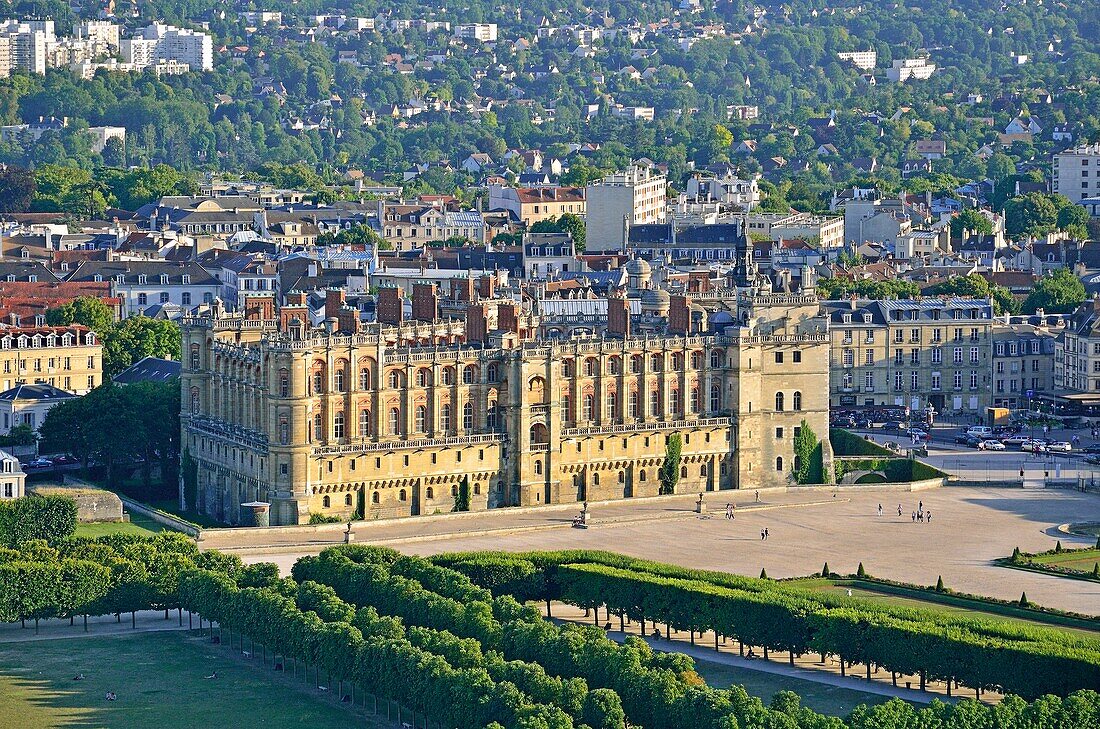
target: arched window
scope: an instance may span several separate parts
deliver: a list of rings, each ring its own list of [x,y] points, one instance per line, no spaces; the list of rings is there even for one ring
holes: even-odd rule
[[[312,394],[320,394],[324,392],[323,385],[323,372],[319,369],[312,372]]]
[[[802,407],[802,395],[800,391],[794,391],[792,399],[792,407],[794,411],[801,411]]]
[[[200,348],[198,344],[191,344],[191,370],[197,370],[200,368]]]
[[[465,431],[469,431],[474,429],[474,410],[472,402],[468,401],[463,404],[463,424],[462,426]]]
[[[784,392],[777,392],[775,396],[775,412],[784,412]]]
[[[487,367],[487,380],[490,382],[496,382],[498,379],[498,368],[495,363],[491,364]]]
[[[705,478],[708,474],[708,469],[706,464],[702,464],[700,467],[700,477],[704,477]]]
[[[199,390],[196,386],[190,389],[191,409],[192,414],[198,414],[200,409],[200,397]]]
[[[724,358],[724,354],[722,350],[717,350],[712,350],[710,357],[710,367],[713,369],[717,369],[723,367]]]
[[[400,389],[402,386],[402,374],[399,370],[394,370],[389,373],[388,380],[389,389]]]
[[[400,502],[407,502],[408,498],[406,489],[400,489],[398,497]]]
[[[416,406],[415,411],[415,430],[421,433],[426,432],[427,424],[427,409],[425,405],[421,404]]]
[[[335,370],[334,379],[335,390],[338,392],[345,392],[345,371],[341,366]]]
[[[543,403],[545,400],[545,380],[541,377],[533,377],[529,382],[529,392],[531,402],[535,404]]]
[[[345,506],[351,506],[352,504],[352,496],[350,493],[345,495],[345,500],[344,498]]]
[[[285,369],[279,371],[279,397],[287,397],[289,394],[289,373]]]
[[[479,483],[475,483],[474,488],[474,494],[476,495],[480,495],[481,493],[481,484]]]
[[[642,356],[637,354],[631,356],[631,367],[630,369],[631,373],[640,373],[642,368]]]
[[[330,496],[326,495],[323,498],[322,502],[324,508],[329,508],[331,504],[331,501]]]
[[[681,466],[680,473],[681,478],[687,478],[688,474],[688,471],[686,466]]]
[[[426,387],[430,386],[432,380],[431,375],[431,371],[427,368],[419,368],[416,373],[416,384],[420,387]]]
[[[542,461],[537,459],[534,463],[534,471],[536,475],[542,475],[543,472]]]
[[[662,371],[663,365],[663,356],[660,354],[652,354],[650,360],[650,369],[654,372],[658,372]]]
[[[600,474],[598,473],[594,473],[593,476],[593,483],[598,486],[600,483]]]
[[[476,372],[477,372],[476,366],[470,365],[472,366],[467,366],[462,369],[462,380],[463,384],[473,384],[475,381]]]
[[[698,413],[700,410],[700,394],[698,386],[693,386],[691,390],[691,396],[690,408],[692,413]]]
[[[622,363],[621,358],[617,356],[612,356],[609,361],[609,370],[610,374],[615,375],[621,374],[622,367]]]
[[[793,458],[792,465],[795,472],[799,472],[801,465],[801,460],[799,455],[795,454]]]
[[[344,438],[345,432],[345,417],[343,411],[335,413],[333,424],[333,438],[340,439]]]
[[[639,416],[639,395],[637,391],[631,391],[628,400],[628,414],[630,418],[635,419]]]
[[[693,369],[702,369],[704,362],[704,356],[702,351],[694,351],[691,356],[691,365]]]
[[[426,487],[425,494],[426,499],[434,499],[434,488],[429,486],[430,487]]]
[[[360,410],[359,419],[359,433],[360,437],[367,437],[371,435],[371,411],[366,408]]]
[[[720,385],[715,384],[711,386],[710,405],[710,411],[716,413],[722,411],[722,390]]]
[[[562,370],[561,374],[565,377],[572,377],[574,370],[574,363],[573,359],[564,359],[562,362]]]
[[[441,375],[442,383],[449,386],[454,384],[455,380],[455,372],[454,368],[448,366],[443,369]]]
[[[401,432],[401,419],[400,408],[394,407],[389,410],[388,421],[388,430],[391,435],[399,435]]]
[[[776,458],[776,471],[781,472],[783,471],[783,459],[781,456]]]
[[[652,389],[649,396],[650,406],[650,412],[651,416],[655,417],[660,415],[660,392],[656,389]]]
[[[616,391],[613,390],[608,392],[607,397],[607,413],[609,418],[613,419],[618,416],[618,400]]]
[[[323,438],[323,419],[321,413],[314,414],[313,423],[313,438],[315,442],[320,442]]]
[[[450,434],[452,423],[452,407],[450,403],[444,403],[440,408],[440,430],[445,434]]]
[[[375,491],[376,492],[372,492],[371,499],[372,504],[380,504],[380,496],[379,492]]]
[[[639,473],[639,481],[643,481],[642,482],[646,481],[647,475],[646,477],[646,472],[643,468]]]
[[[677,352],[672,354],[672,371],[677,372],[683,371],[684,367],[684,358],[683,353]]]
[[[567,394],[562,394],[561,403],[563,418],[567,423],[572,423],[574,420],[571,395]]]
[[[669,405],[670,413],[677,416],[681,414],[681,401],[679,389],[674,389],[670,391],[669,398]]]
[[[365,367],[360,370],[359,381],[359,386],[361,390],[370,390],[372,385],[372,379],[371,370]]]
[[[593,421],[595,414],[595,396],[591,393],[587,393],[583,395],[583,406],[582,410],[583,414],[583,419],[586,421]]]
[[[618,482],[621,484],[625,483],[625,472],[623,471],[619,471],[618,474]]]
[[[289,431],[288,418],[285,416],[281,416],[279,420],[279,441],[280,445],[289,445]]]
[[[584,365],[585,376],[597,376],[599,369],[598,360],[590,357],[585,360]]]
[[[497,402],[496,400],[491,399],[487,401],[486,417],[487,427],[491,430],[497,430],[499,423],[499,412]]]
[[[530,437],[530,442],[533,444],[544,444],[549,442],[547,426],[541,423],[536,423],[531,426],[529,433]]]

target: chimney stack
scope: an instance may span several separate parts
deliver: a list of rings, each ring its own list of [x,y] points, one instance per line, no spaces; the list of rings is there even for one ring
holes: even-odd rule
[[[608,333],[625,338],[631,336],[630,303],[621,290],[616,290],[611,293],[608,300]]]
[[[378,290],[376,318],[379,323],[397,325],[403,322],[403,290],[399,287],[385,287]]]
[[[431,283],[414,283],[413,290],[412,315],[414,320],[432,322],[438,320],[439,300],[436,285]]]
[[[338,318],[340,310],[345,306],[346,296],[344,289],[334,288],[330,288],[325,291],[325,318]]]

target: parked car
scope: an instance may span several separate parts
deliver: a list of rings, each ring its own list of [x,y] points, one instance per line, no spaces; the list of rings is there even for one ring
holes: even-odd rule
[[[1001,442],[1007,446],[1020,446],[1031,439],[1027,436],[1021,435],[1012,435],[1007,437],[1002,438]]]
[[[973,448],[981,448],[982,444],[984,440],[976,436],[967,436],[967,440],[966,445]]]
[[[79,459],[72,455],[68,454],[63,454],[50,457],[50,461],[53,465],[57,466],[70,465],[79,463]]]
[[[884,429],[890,431],[905,432],[910,428],[909,424],[904,422],[898,421],[892,421],[894,422],[889,422],[885,425]]]
[[[1047,445],[1044,441],[1038,440],[1029,440],[1022,444],[1021,445],[1021,450],[1028,452],[1042,453],[1047,451]]]
[[[958,444],[968,445],[973,438],[969,435],[964,432],[955,436],[954,442]]]
[[[48,458],[40,457],[31,461],[23,466],[24,471],[44,470],[53,468],[53,464]]]
[[[997,440],[991,439],[983,441],[978,447],[982,450],[999,451],[1007,450],[1005,444]]]
[[[930,434],[922,429],[913,428],[908,431],[909,437],[915,438],[919,440],[924,441],[930,440]]]
[[[1072,451],[1072,446],[1069,442],[1057,441],[1049,444],[1045,447],[1048,451],[1065,452],[1067,453]]]

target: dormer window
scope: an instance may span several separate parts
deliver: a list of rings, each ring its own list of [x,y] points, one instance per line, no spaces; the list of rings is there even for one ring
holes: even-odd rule
[[[104,277],[100,274],[95,274],[93,278],[94,282],[102,282]]]
[[[18,348],[23,349],[27,347],[28,342],[28,338],[25,336],[20,336],[17,341]]]
[[[871,323],[872,319],[872,315],[869,313],[864,313],[863,316],[863,322],[869,324]]]
[[[13,274],[8,274],[6,278],[7,282],[15,282],[17,277]]]
[[[851,323],[852,319],[851,314],[846,313],[842,315],[842,319],[843,323]]]
[[[7,337],[2,338],[4,339],[0,339],[0,348],[5,349],[11,349],[11,339]]]
[[[33,274],[28,277],[28,281],[32,283],[34,283],[38,281],[38,276]]]
[[[188,274],[183,274],[182,277],[182,283],[186,285],[191,283],[191,276]]]
[[[92,345],[96,344],[96,336],[94,332],[89,332],[86,336],[85,343],[88,345]]]
[[[125,275],[123,274],[118,274],[115,278],[115,282],[119,284],[124,284],[125,282]]]
[[[168,275],[164,274],[163,273],[160,277],[160,282],[163,286],[168,284]]]
[[[67,347],[72,345],[73,341],[72,335],[68,334],[62,335],[62,345]]]
[[[147,276],[144,274],[139,274],[138,279],[138,283],[139,285],[143,285],[147,283]]]
[[[60,263],[60,270],[64,272],[69,270],[69,266],[67,262],[64,261]]]

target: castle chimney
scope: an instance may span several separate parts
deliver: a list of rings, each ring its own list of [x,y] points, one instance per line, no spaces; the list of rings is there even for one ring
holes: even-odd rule
[[[384,324],[399,325],[403,320],[403,290],[399,287],[385,287],[380,289],[378,294],[376,315],[377,321]]]

